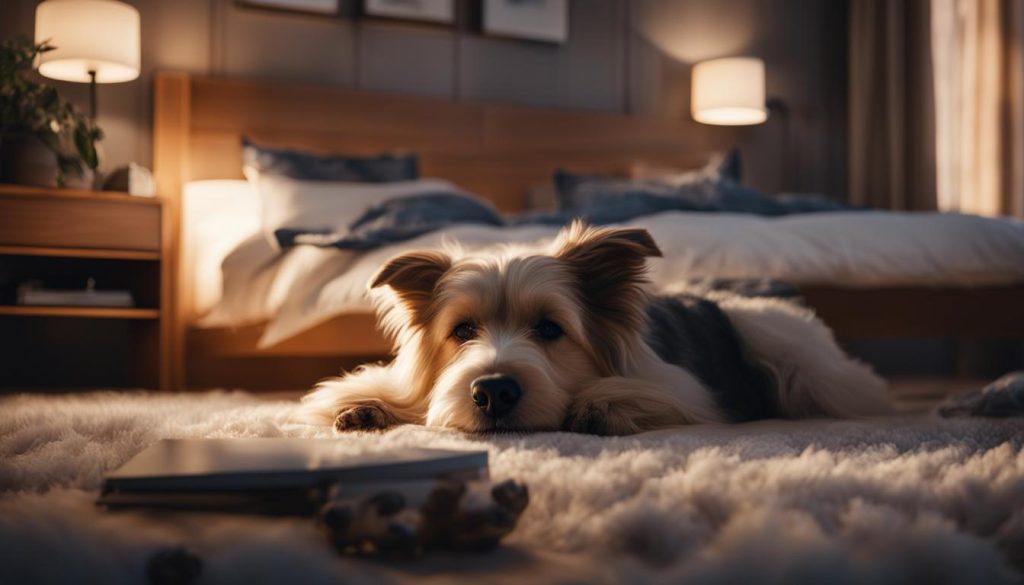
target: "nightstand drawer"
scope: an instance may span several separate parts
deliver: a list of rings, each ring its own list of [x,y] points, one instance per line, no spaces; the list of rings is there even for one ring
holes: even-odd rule
[[[40,246],[139,250],[159,250],[161,244],[160,205],[105,199],[85,199],[49,197],[0,196],[0,245]]]

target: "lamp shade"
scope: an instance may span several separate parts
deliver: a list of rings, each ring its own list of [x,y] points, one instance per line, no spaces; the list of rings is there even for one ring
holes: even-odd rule
[[[707,124],[722,125],[749,125],[763,123],[768,115],[765,99],[765,69],[763,60],[755,58],[737,57],[710,60],[699,63],[693,67],[692,78],[692,115],[696,121]]]
[[[54,79],[76,82],[90,82],[90,71],[95,71],[96,83],[113,83],[129,81],[138,77],[140,72],[140,17],[137,9],[125,3],[112,0],[48,0],[38,5],[36,12],[35,39],[37,43],[48,41],[57,49],[41,54],[38,68],[41,75]]]

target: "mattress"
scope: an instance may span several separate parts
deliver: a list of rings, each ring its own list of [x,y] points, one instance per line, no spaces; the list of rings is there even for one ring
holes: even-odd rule
[[[668,212],[644,217],[622,224],[649,230],[663,251],[663,257],[650,260],[650,275],[654,291],[668,291],[692,279],[773,279],[796,285],[825,285],[852,288],[909,287],[975,287],[1024,283],[1024,221],[955,214],[860,211],[808,214],[771,218],[743,214]],[[541,248],[555,236],[557,228],[546,226],[495,227],[465,224],[366,252],[357,252],[301,246],[279,253],[259,231],[259,201],[244,181],[205,181],[187,185],[185,195],[186,270],[190,270],[199,326],[215,327],[268,322],[261,344],[267,347],[340,314],[370,311],[365,283],[387,258],[411,249],[437,247],[445,241],[456,241],[470,252],[511,244]]]

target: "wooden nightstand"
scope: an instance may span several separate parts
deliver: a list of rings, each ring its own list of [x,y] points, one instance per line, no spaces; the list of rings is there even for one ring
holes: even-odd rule
[[[162,200],[132,197],[125,194],[0,185],[0,391],[87,388],[132,388],[167,389],[170,385],[170,289],[169,266],[165,256],[167,231]],[[130,290],[135,307],[23,306],[16,303],[18,284],[34,280],[49,288],[82,288],[90,277],[99,289]]]

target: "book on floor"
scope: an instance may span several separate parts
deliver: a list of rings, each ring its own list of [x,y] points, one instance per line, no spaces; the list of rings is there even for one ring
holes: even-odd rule
[[[330,489],[342,485],[371,485],[455,477],[466,479],[487,478],[487,451],[459,451],[419,448],[400,448],[354,454],[349,446],[335,439],[268,438],[264,439],[164,439],[147,448],[105,478],[99,504],[112,508],[142,507],[272,513],[309,513]]]

